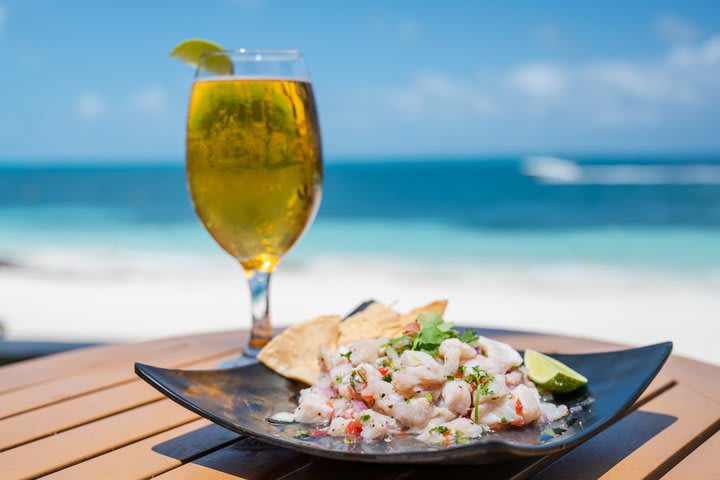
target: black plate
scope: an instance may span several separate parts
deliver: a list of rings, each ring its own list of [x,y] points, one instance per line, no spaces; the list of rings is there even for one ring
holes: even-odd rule
[[[670,355],[672,343],[668,342],[650,346],[613,352],[578,355],[556,354],[552,356],[589,378],[589,386],[567,397],[556,397],[555,402],[567,405],[572,411],[569,417],[542,427],[529,427],[493,433],[462,445],[432,446],[409,437],[395,438],[391,441],[345,443],[342,438],[321,437],[316,439],[303,438],[300,424],[278,425],[265,420],[274,413],[293,410],[296,405],[295,397],[302,385],[278,375],[259,363],[235,368],[208,371],[165,369],[136,363],[135,370],[138,375],[169,398],[192,411],[228,429],[264,442],[312,455],[341,460],[383,463],[440,463],[449,464],[492,463],[512,458],[545,455],[576,446],[606,428],[638,399]]]

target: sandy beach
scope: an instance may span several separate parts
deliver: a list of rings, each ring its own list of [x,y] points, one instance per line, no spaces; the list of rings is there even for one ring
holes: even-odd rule
[[[682,274],[635,268],[609,267],[596,264],[557,264],[526,266],[441,266],[355,257],[323,257],[309,261],[284,263],[272,279],[272,308],[275,325],[282,326],[324,313],[346,313],[360,301],[371,298],[392,303],[401,311],[442,296],[450,300],[447,317],[459,325],[531,330],[589,337],[635,345],[672,340],[677,353],[720,365],[720,352],[715,348],[714,323],[720,316],[720,272]],[[7,258],[0,270],[0,318],[7,339],[40,340],[127,341],[248,327],[248,296],[244,279],[238,266],[222,255],[162,255],[136,252],[44,250],[17,258]]]

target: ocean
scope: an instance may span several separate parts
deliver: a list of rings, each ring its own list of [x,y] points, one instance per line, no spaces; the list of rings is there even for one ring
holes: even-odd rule
[[[446,159],[438,158],[360,161],[328,161],[325,170],[323,200],[315,222],[288,257],[286,262],[303,262],[325,255],[369,257],[391,261],[418,261],[428,263],[469,263],[475,265],[575,264],[579,263],[695,271],[720,268],[720,155],[699,157],[530,157]],[[182,163],[165,164],[151,159],[144,163],[102,162],[58,165],[48,162],[8,162],[0,168],[0,261],[14,262],[29,251],[58,250],[135,251],[223,255],[195,217],[187,192]]]

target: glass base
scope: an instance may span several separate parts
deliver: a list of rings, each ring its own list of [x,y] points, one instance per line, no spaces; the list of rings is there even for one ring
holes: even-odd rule
[[[222,369],[232,368],[244,366],[259,363],[256,357],[259,352],[259,349],[253,349],[247,346],[240,356],[230,360],[225,361],[219,364],[219,368]]]

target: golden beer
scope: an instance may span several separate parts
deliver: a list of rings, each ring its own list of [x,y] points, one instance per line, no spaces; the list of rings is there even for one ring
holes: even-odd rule
[[[322,158],[317,115],[311,85],[304,81],[275,79],[232,78],[195,81],[191,96],[187,128],[186,163],[188,183],[195,210],[209,232],[225,251],[238,259],[246,270],[272,271],[282,255],[295,243],[312,220],[319,204],[322,180]]]

